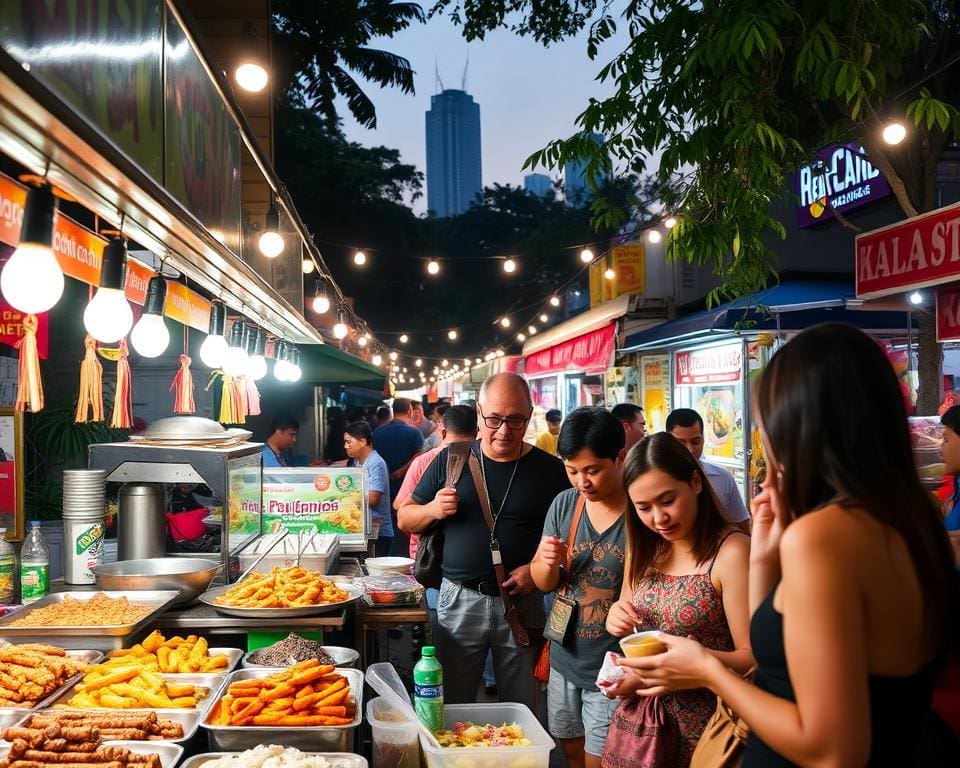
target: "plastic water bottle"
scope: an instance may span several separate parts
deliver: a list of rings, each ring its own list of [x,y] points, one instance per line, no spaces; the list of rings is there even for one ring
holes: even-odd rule
[[[441,664],[435,657],[435,648],[431,646],[423,646],[420,660],[416,664],[413,670],[414,688],[414,704],[416,713],[423,724],[433,732],[443,729],[444,725],[443,706],[443,670]]]
[[[41,534],[40,521],[30,521],[30,531],[21,550],[20,578],[21,588],[21,602],[25,604],[35,601],[45,596],[49,591],[49,551]]]
[[[8,605],[13,603],[14,586],[15,553],[12,545],[6,540],[6,528],[0,528],[0,604]]]

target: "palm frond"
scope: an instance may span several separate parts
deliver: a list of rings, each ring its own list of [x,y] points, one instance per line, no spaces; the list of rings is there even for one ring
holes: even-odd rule
[[[351,113],[358,122],[365,127],[372,129],[377,126],[376,111],[373,103],[356,82],[346,71],[339,67],[335,67],[331,72],[332,79],[338,93],[347,99],[347,104]]]
[[[414,93],[414,72],[409,61],[405,58],[387,51],[369,48],[359,48],[340,52],[342,62],[349,68],[360,74],[366,79],[376,83],[381,86],[398,86],[402,92],[410,94]]]

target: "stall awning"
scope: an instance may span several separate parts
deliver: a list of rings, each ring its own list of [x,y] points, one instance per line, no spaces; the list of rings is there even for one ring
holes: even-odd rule
[[[613,321],[628,313],[633,295],[626,294],[578,315],[528,339],[521,350],[524,358],[553,346],[607,326]]]
[[[566,371],[576,371],[586,373],[601,373],[611,366],[616,343],[616,322],[611,322],[604,327],[554,345],[524,358],[523,375],[528,378]]]
[[[382,391],[386,376],[386,371],[327,344],[300,345],[300,366],[302,370],[302,381],[321,386],[334,386],[345,385]]]
[[[746,332],[768,330],[799,330],[821,322],[835,321],[853,325],[867,331],[886,332],[905,331],[910,321],[908,312],[866,311],[858,310],[852,281],[794,281],[781,284],[706,310],[692,313],[630,335],[626,338],[623,353],[696,341],[720,334],[727,334],[740,329]]]

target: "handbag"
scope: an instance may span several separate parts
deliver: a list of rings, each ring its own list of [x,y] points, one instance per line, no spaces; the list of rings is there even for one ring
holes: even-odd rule
[[[601,761],[602,768],[659,768],[677,765],[681,747],[681,738],[677,727],[665,710],[661,696],[648,697],[635,697],[625,700],[615,712],[607,734]]]
[[[719,696],[717,706],[697,744],[691,759],[690,768],[739,768],[749,734],[749,727]],[[748,680],[752,680],[754,670],[752,669],[743,677]]]
[[[417,545],[414,567],[414,575],[417,581],[425,587],[439,589],[442,582],[442,568],[444,537],[444,529],[441,521],[433,521],[420,535]],[[455,487],[460,478],[467,455],[470,451],[471,441],[451,443],[447,448],[447,473],[445,487]]]

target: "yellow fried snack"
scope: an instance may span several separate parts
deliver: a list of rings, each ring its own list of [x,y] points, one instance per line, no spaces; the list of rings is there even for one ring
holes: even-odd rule
[[[167,639],[160,632],[155,630],[141,643],[126,649],[121,649],[111,652],[107,661],[99,666],[104,669],[113,668],[117,669],[129,667],[132,663],[151,671],[170,674],[226,671],[230,660],[224,655],[210,656],[206,639],[191,635],[185,638],[178,636]]]
[[[79,709],[192,709],[197,707],[198,702],[208,695],[208,689],[185,683],[177,683],[163,678],[157,672],[146,669],[131,655],[119,657],[126,660],[127,666],[117,668],[114,660],[94,666],[77,685],[66,706]]]
[[[284,568],[277,566],[268,574],[254,571],[214,600],[216,604],[235,607],[260,608],[306,607],[316,605],[344,602],[349,598],[349,594],[319,573],[309,571],[299,566]]]
[[[24,609],[25,615],[11,623],[11,626],[41,627],[45,626],[66,627],[101,626],[118,626],[134,624],[153,611],[151,607],[130,602],[126,597],[112,598],[99,591],[89,600],[80,600],[67,596],[62,601],[34,609]]]
[[[0,706],[17,708],[33,706],[64,684],[73,676],[86,671],[87,665],[70,658],[63,649],[45,644],[24,644],[0,648]]]

